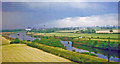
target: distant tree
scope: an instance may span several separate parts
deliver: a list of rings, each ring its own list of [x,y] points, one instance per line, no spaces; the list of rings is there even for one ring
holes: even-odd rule
[[[75,30],[75,28],[72,29]]]
[[[75,33],[79,33],[79,31],[75,31]],[[81,31],[81,33],[82,33],[82,32]]]
[[[88,39],[91,40],[91,38]]]
[[[82,33],[84,33],[84,31],[82,30],[79,31]]]
[[[91,38],[93,38],[92,36]]]
[[[112,28],[111,30],[110,28],[110,32],[113,32]]]
[[[14,42],[16,43],[20,43],[20,41],[17,37]]]
[[[97,38],[99,38],[98,36]]]
[[[40,43],[40,40],[38,39],[36,39],[32,42],[36,42]]]
[[[9,44],[20,43],[20,41],[17,37],[14,41],[10,42],[11,43]]]
[[[90,33],[92,32],[91,29],[91,28],[87,28],[89,34]]]
[[[111,26],[110,28],[110,32],[113,32],[113,30]]]
[[[16,34],[19,36],[21,34]]]
[[[75,49],[71,50],[74,52],[75,52]]]
[[[96,33],[95,29],[89,28],[87,28],[87,32],[90,33]]]
[[[93,45],[95,47],[98,43],[98,41],[95,41]]]
[[[11,41],[10,44],[13,44],[15,42]]]
[[[96,33],[95,29],[92,29],[92,33]]]

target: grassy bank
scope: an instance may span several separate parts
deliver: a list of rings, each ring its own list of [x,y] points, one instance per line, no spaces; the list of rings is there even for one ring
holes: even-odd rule
[[[93,56],[96,56],[97,58],[97,55],[92,53],[87,52],[83,52],[80,54],[85,54]]]
[[[56,39],[52,37],[50,38],[41,38],[41,40],[37,39],[32,42],[37,42],[41,44],[44,44],[50,46],[59,47],[65,49],[65,47],[60,41],[60,39]]]
[[[31,43],[27,42],[27,45],[30,46],[43,50],[49,53],[51,53],[57,55],[61,57],[63,57],[72,61],[77,62],[107,62],[107,60],[105,59],[103,59],[92,56],[87,55],[74,52],[66,50],[61,48],[49,46],[37,43],[33,42]]]
[[[82,45],[91,47],[103,49],[105,49],[109,50],[107,49],[112,50],[119,50],[120,48],[117,48],[120,46],[120,42],[116,42],[112,41],[113,42],[109,41],[105,41],[95,40],[72,40],[73,44],[74,47],[79,48],[79,45]]]

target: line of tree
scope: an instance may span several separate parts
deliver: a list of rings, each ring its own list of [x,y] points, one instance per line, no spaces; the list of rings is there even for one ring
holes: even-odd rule
[[[24,29],[15,29],[11,30],[2,30],[2,32],[14,32],[25,31]]]
[[[92,28],[87,28],[87,30],[84,30],[76,31],[76,33],[96,33],[96,30]]]

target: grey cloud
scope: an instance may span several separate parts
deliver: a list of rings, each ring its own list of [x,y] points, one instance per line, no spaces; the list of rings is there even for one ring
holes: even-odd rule
[[[99,15],[93,16],[79,17],[69,17],[62,19],[56,20],[52,23],[54,26],[61,27],[71,27],[71,26],[75,27],[79,27],[83,26],[81,27],[86,26],[84,27],[89,26],[99,26],[112,25],[118,25],[118,15],[116,14],[107,14],[103,15]]]

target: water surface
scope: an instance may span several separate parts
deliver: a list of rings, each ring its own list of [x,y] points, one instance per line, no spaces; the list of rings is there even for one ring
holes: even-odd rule
[[[61,43],[65,45],[67,50],[71,51],[75,50],[75,52],[80,52],[78,53],[87,52],[92,53],[98,55],[99,58],[101,58],[114,61],[116,62],[120,62],[120,57],[117,51],[113,51],[103,50],[92,48],[90,47],[80,46],[79,45],[80,49],[73,47],[72,46],[72,42],[70,41],[61,41]]]

